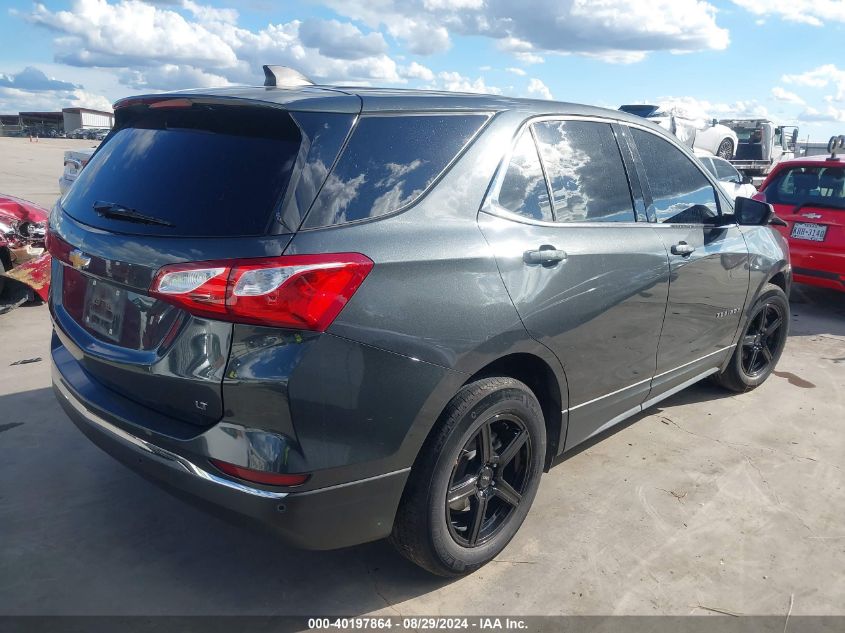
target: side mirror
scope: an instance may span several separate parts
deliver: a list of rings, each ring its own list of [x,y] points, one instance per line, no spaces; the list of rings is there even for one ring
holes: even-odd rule
[[[768,225],[774,216],[774,209],[771,204],[740,196],[735,199],[734,214],[736,221],[739,225],[758,226]]]

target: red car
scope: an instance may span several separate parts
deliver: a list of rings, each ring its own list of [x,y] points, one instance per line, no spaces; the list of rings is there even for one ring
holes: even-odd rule
[[[784,161],[778,164],[767,177],[754,198],[773,204],[777,216],[786,222],[787,226],[776,226],[787,240],[790,248],[793,277],[796,282],[845,291],[845,160],[830,156],[814,156]]]

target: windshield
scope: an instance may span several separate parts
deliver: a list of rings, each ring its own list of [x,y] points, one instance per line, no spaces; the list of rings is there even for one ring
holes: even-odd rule
[[[832,208],[845,208],[845,167],[804,166],[785,169],[767,187],[765,192],[767,202],[772,204],[799,205],[808,205]]]

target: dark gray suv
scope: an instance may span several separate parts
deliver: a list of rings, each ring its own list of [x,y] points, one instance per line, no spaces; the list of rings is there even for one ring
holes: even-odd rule
[[[116,104],[116,125],[51,216],[48,243],[54,257],[51,299],[53,386],[64,411],[91,440],[131,468],[204,506],[272,528],[290,543],[307,548],[336,548],[389,537],[402,554],[435,574],[454,575],[475,570],[503,550],[526,517],[543,472],[566,451],[707,375],[735,392],[753,388],[768,377],[783,350],[789,319],[790,267],[785,243],[771,227],[771,206],[742,198],[735,206],[687,150],[656,126],[624,113],[570,104],[448,93],[307,86],[235,88],[129,98]]]

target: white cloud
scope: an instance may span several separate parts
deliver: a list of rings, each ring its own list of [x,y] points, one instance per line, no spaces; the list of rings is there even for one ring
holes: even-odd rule
[[[137,70],[129,69],[122,73],[120,79],[121,83],[136,88],[144,90],[176,90],[183,89],[187,86],[202,88],[222,87],[231,84],[225,77],[213,73],[209,73],[194,67],[185,65],[164,64],[156,67]]]
[[[714,102],[690,96],[675,97],[671,96],[657,98],[653,103],[661,105],[664,109],[671,109],[690,118],[704,120],[715,118],[769,118],[770,114],[767,108],[756,100],[740,100],[732,102]]]
[[[613,61],[637,61],[650,51],[663,50],[676,52],[725,49],[729,41],[728,31],[716,25],[716,7],[703,0],[653,0],[647,3],[624,0],[524,0],[518,3],[501,0],[325,0],[338,13],[360,21],[372,28],[385,27],[391,35],[405,42],[413,52],[423,54],[445,51],[450,43],[450,34],[483,36],[496,40],[500,47],[523,61],[538,63],[546,53],[573,53],[590,55]]]
[[[845,22],[845,4],[840,0],[731,0],[737,5],[758,16],[773,16],[782,18],[783,20],[815,26],[821,26],[826,22]]]
[[[48,77],[42,70],[32,66],[27,66],[21,72],[8,74],[0,73],[0,87],[11,88],[15,88],[25,91],[71,91],[80,87],[79,85],[63,81]]]
[[[304,46],[315,49],[327,57],[339,59],[359,59],[386,52],[388,46],[380,32],[372,32],[365,35],[356,27],[349,23],[342,23],[336,20],[306,20],[300,25],[299,32],[300,40]]]
[[[70,91],[32,91],[0,86],[0,112],[9,113],[14,113],[22,111],[56,111],[69,107],[82,107],[107,111],[112,111],[111,102],[103,96],[87,92],[83,89],[77,88]]]
[[[526,71],[520,68],[516,67],[509,67],[505,69],[509,72],[519,76],[524,76],[527,74]]]
[[[801,121],[816,123],[840,123],[845,122],[845,110],[831,106],[827,106],[823,111],[812,107],[807,107],[805,111],[800,114],[797,118]]]
[[[412,62],[409,66],[405,67],[400,70],[400,74],[404,77],[414,79],[418,79],[429,82],[434,80],[435,75],[429,68],[416,62]]]
[[[441,72],[437,74],[437,81],[430,87],[449,91],[488,94],[502,94],[502,89],[494,86],[488,86],[483,77],[478,77],[474,80],[462,75],[457,72]]]
[[[837,100],[845,100],[845,70],[842,70],[833,64],[826,64],[803,73],[783,75],[782,79],[785,83],[817,89],[830,87],[835,90],[835,95],[832,97]]]
[[[543,99],[549,100],[553,100],[553,95],[547,86],[538,78],[531,78],[528,85],[527,91],[529,96],[537,96]]]
[[[771,91],[774,98],[780,101],[800,105],[804,105],[805,101],[795,93],[786,90],[780,86],[776,86]]]
[[[386,43],[380,33],[365,34],[353,25],[333,20],[315,20],[270,24],[259,30],[238,27],[238,11],[201,5],[189,0],[174,5],[156,6],[136,0],[73,0],[71,11],[53,11],[39,3],[25,18],[56,33],[54,41],[56,61],[82,67],[114,68],[125,82],[152,90],[173,89],[179,79],[182,88],[206,87],[228,83],[259,83],[261,64],[272,63],[292,66],[318,81],[352,84],[374,82],[402,82],[395,61],[386,54]]]

